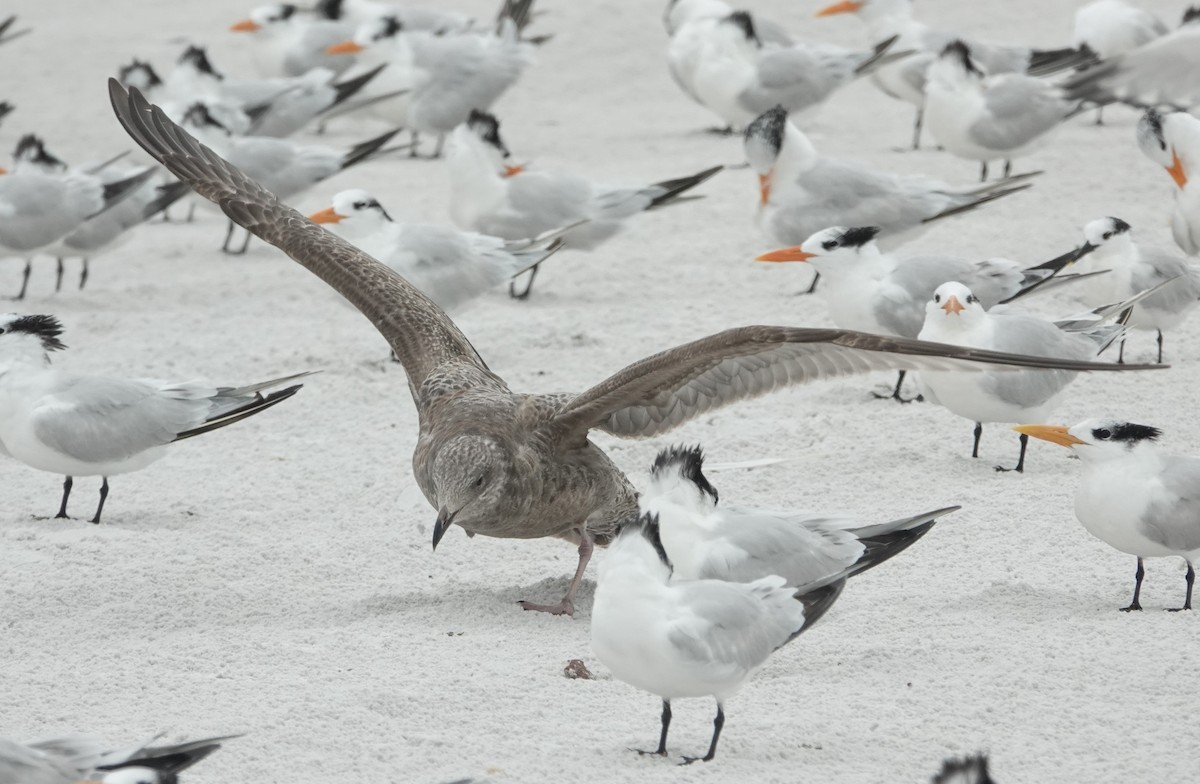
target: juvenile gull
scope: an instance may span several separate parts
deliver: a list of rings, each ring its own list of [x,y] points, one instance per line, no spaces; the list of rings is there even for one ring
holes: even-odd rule
[[[1107,370],[1140,367],[1012,355],[839,330],[752,326],[727,330],[642,359],[580,394],[515,394],[487,365],[449,317],[403,277],[303,217],[200,143],[134,90],[128,92],[112,79],[109,92],[119,120],[137,143],[238,223],[291,256],[352,302],[388,341],[405,368],[419,418],[419,434],[412,464],[417,483],[438,514],[433,533],[434,546],[455,522],[469,533],[508,538],[562,537],[579,543],[579,565],[566,595],[556,605],[521,604],[526,608],[569,614],[594,542],[607,543],[620,525],[638,516],[636,491],[610,459],[587,438],[593,428],[621,437],[652,437],[721,406],[806,381],[884,369],[996,368],[996,364]]]

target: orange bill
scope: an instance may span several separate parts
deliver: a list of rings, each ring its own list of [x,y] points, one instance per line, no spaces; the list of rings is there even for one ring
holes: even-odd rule
[[[771,175],[769,173],[765,175],[759,175],[760,191],[760,203],[764,205],[768,203],[770,194],[771,186],[770,179]]]
[[[525,169],[524,165],[506,165],[503,176],[506,178],[514,176],[523,172]]]
[[[755,261],[774,262],[803,262],[817,255],[805,252],[801,250],[800,246],[792,246],[767,253],[756,257]]]
[[[941,307],[945,311],[947,315],[958,314],[966,310],[962,304],[955,296],[951,295]]]
[[[5,167],[0,167],[0,175],[4,175],[8,173],[8,171]]]
[[[261,29],[260,25],[250,19],[246,19],[241,21],[240,21],[230,27],[230,30],[236,32],[252,32]]]
[[[815,16],[822,17],[846,13],[852,13],[856,12],[862,7],[862,3],[851,0],[845,0],[826,7],[819,11]]]
[[[1183,165],[1176,152],[1172,149],[1172,165],[1166,169],[1181,190],[1185,187],[1188,181]]]
[[[335,44],[326,48],[326,54],[351,54],[363,51],[364,47],[351,40]]]
[[[318,224],[337,223],[344,219],[344,216],[339,215],[332,206],[309,216],[309,220]]]
[[[1067,427],[1063,426],[1037,425],[1019,425],[1013,427],[1012,430],[1036,438],[1067,447],[1087,443],[1069,433]]]

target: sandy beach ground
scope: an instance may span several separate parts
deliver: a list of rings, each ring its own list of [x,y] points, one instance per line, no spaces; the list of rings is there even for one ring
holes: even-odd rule
[[[294,262],[260,242],[242,259],[218,253],[225,220],[210,210],[192,224],[153,223],[93,266],[88,289],[53,292],[53,260],[39,258],[23,312],[58,315],[70,349],[53,357],[64,369],[126,376],[242,383],[304,370],[321,370],[293,400],[249,421],[174,447],[166,459],[139,473],[114,478],[103,525],[88,525],[100,478],[76,479],[71,521],[53,520],[63,479],[0,460],[0,736],[23,740],[83,731],[119,740],[246,733],[189,774],[188,782],[444,782],[467,776],[495,782],[730,781],[847,783],[926,781],[944,756],[989,750],[1000,783],[1190,781],[1200,759],[1193,735],[1200,622],[1193,614],[1168,614],[1184,597],[1182,560],[1149,560],[1141,614],[1126,614],[1135,561],[1089,536],[1075,520],[1071,502],[1080,467],[1063,449],[1035,442],[1024,476],[991,469],[1016,460],[1017,437],[1002,426],[986,427],[980,460],[970,460],[971,424],[929,404],[898,405],[870,395],[889,375],[820,383],[715,412],[664,438],[638,443],[595,437],[640,484],[656,450],[672,442],[701,442],[714,462],[780,457],[777,466],[712,474],[724,502],[852,513],[873,522],[956,503],[964,507],[903,556],[853,583],[820,626],[777,654],[731,703],[717,761],[684,769],[627,751],[657,740],[659,699],[612,679],[588,647],[594,563],[574,620],[520,612],[517,599],[557,599],[575,566],[575,548],[560,541],[469,540],[457,528],[431,553],[432,511],[415,487],[409,466],[417,425],[403,375],[370,325]],[[496,292],[456,319],[490,365],[520,391],[580,391],[641,356],[728,327],[749,323],[830,326],[822,299],[800,296],[800,270],[750,261],[775,245],[754,224],[758,186],[751,171],[733,170],[702,186],[705,199],[645,216],[596,253],[564,252],[547,264],[528,303]],[[561,164],[609,183],[637,184],[742,161],[740,141],[698,133],[714,119],[684,98],[666,73],[660,1],[546,2],[536,29],[555,34],[526,75],[495,107],[516,157]],[[0,49],[1,96],[19,107],[0,129],[0,151],[34,131],[67,161],[98,160],[132,147],[109,110],[103,79],[136,55],[166,69],[186,41],[207,44],[217,68],[250,74],[249,41],[226,30],[250,8],[241,2],[7,2],[34,33]],[[907,250],[1044,261],[1081,242],[1081,225],[1104,214],[1125,218],[1143,242],[1169,246],[1170,179],[1135,148],[1135,111],[1114,108],[1103,128],[1077,117],[1017,168],[1045,170],[1031,191],[935,229]],[[1200,316],[1167,336],[1168,371],[1081,376],[1065,399],[1055,424],[1106,414],[1164,428],[1166,448],[1199,454]],[[937,151],[892,152],[909,138],[911,110],[860,83],[835,96],[810,129],[820,150],[969,184],[978,167]],[[923,19],[992,40],[1051,47],[1068,43],[1075,2],[922,0]],[[312,213],[344,187],[367,187],[400,219],[447,222],[448,184],[444,163],[393,159],[340,176],[296,201]],[[858,45],[866,34],[853,18],[813,19],[822,2],[752,2],[802,36]],[[675,757],[707,748],[714,703],[695,699],[676,703],[670,747]],[[384,129],[342,122],[322,141],[346,146]],[[19,288],[21,261],[0,260],[0,296]],[[1082,310],[1066,291],[1036,301],[1050,315]],[[1153,336],[1136,333],[1126,358],[1153,359]],[[569,681],[561,670],[580,657],[598,678]],[[488,17],[493,2],[459,0],[454,7]],[[1144,3],[1175,23],[1180,4]]]

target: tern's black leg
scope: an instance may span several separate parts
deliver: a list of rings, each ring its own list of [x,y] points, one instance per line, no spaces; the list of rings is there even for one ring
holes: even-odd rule
[[[196,208],[196,204],[194,202],[190,204],[189,203],[189,207],[186,218],[186,222],[190,223],[194,222],[194,217]]]
[[[431,155],[431,159],[440,159],[442,156],[443,150],[446,140],[446,134],[439,134],[437,140],[433,154]]]
[[[1163,359],[1163,334],[1161,330],[1157,330],[1157,344],[1158,348],[1157,361],[1158,363],[1162,363]]]
[[[1117,364],[1124,364],[1123,355],[1125,344],[1125,340],[1123,337],[1120,343]]]
[[[82,260],[82,266],[79,281],[79,290],[83,290],[85,287],[89,277],[89,259],[85,256]]]
[[[672,718],[672,714],[669,700],[664,699],[661,717],[661,728],[660,741],[657,749],[653,751],[649,751],[638,749],[633,750],[642,755],[650,755],[667,756],[666,744],[668,733],[668,729]]]
[[[920,139],[923,126],[923,118],[924,110],[922,105],[917,110],[914,123],[912,145],[912,150],[919,150],[920,144]]]
[[[974,442],[972,454],[972,458],[979,458],[979,448],[982,432],[982,422],[976,422],[973,433],[974,433]]]
[[[724,722],[723,706],[718,702],[718,708],[716,716],[713,723],[714,730],[709,749],[706,755],[702,758],[689,757],[685,756],[681,765],[687,765],[697,761],[710,761],[714,758],[719,738]]]
[[[986,182],[988,174],[988,161],[983,161],[981,165],[981,182]]]
[[[1135,589],[1132,601],[1130,605],[1120,609],[1124,612],[1139,611],[1143,610],[1140,604],[1140,591],[1145,572],[1144,571],[1143,559],[1139,556],[1137,559],[1137,569],[1135,573]]]
[[[915,399],[906,399],[901,396],[901,391],[902,385],[906,376],[906,371],[902,370],[898,372],[898,378],[892,394],[890,395],[883,395],[874,393],[876,398],[883,399],[892,399],[902,403],[910,403]]]
[[[810,285],[808,289],[801,293],[804,294],[811,294],[815,292],[818,283],[820,279],[820,273],[816,272]]]
[[[1023,473],[1024,467],[1024,463],[1028,442],[1028,436],[1025,434],[1020,434],[1020,446],[1019,459],[1017,465],[1012,469],[1008,469],[1001,466],[995,466],[995,470],[1002,472],[1014,471]]]
[[[1103,117],[1103,111],[1104,105],[1097,106],[1094,125],[1100,126],[1104,126]]]
[[[64,481],[62,498],[59,510],[54,519],[69,519],[67,512],[68,499],[73,485],[73,477],[67,476]]]
[[[1187,571],[1185,577],[1187,587],[1184,605],[1180,608],[1169,608],[1170,612],[1189,611],[1192,609],[1192,599],[1193,587],[1195,579],[1195,571],[1191,562],[1187,560]]]
[[[28,283],[30,278],[32,265],[32,258],[26,260],[26,264],[23,275],[22,285],[18,294],[15,298],[17,300],[22,300],[26,297]]]
[[[64,274],[64,260],[60,257],[56,257],[56,276],[55,293],[59,293],[61,290],[63,274]]]
[[[100,522],[102,510],[108,494],[109,488],[107,477],[102,477],[102,485],[100,489],[100,498],[94,518],[89,521],[94,524],[99,524]]]
[[[510,282],[509,289],[510,297],[519,300],[525,300],[530,296],[533,284],[540,267],[540,263],[535,265],[528,270],[529,274],[526,285],[523,291],[517,292],[515,282]]]
[[[415,130],[411,130],[411,144],[409,158],[417,158],[419,150],[419,133]]]
[[[1003,177],[1007,179],[1011,175],[1012,167],[1012,163],[1011,159],[1006,159],[1003,172]]]

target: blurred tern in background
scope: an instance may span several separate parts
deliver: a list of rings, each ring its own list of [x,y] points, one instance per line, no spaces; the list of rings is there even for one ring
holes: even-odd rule
[[[1109,272],[1089,278],[1081,291],[1089,305],[1096,306],[1125,299],[1169,281],[1174,282],[1140,301],[1134,308],[1127,323],[1131,328],[1157,331],[1157,363],[1163,360],[1163,330],[1172,328],[1181,322],[1200,300],[1200,264],[1161,250],[1144,248],[1134,241],[1130,225],[1121,219],[1106,217],[1092,221],[1084,227],[1085,244],[1082,249],[1090,251],[1090,267]],[[1117,362],[1123,362],[1124,337]]]
[[[1089,533],[1118,550],[1137,556],[1133,601],[1122,611],[1141,611],[1140,592],[1144,575],[1143,558],[1179,556],[1187,562],[1185,602],[1178,610],[1190,610],[1195,576],[1193,564],[1200,555],[1200,458],[1160,453],[1155,443],[1162,432],[1157,428],[1109,419],[1090,419],[1074,426],[1023,425],[1013,428],[1022,434],[1071,448],[1082,464],[1083,475],[1075,495],[1075,515]]]
[[[213,386],[202,382],[172,383],[60,372],[50,365],[50,352],[66,348],[59,338],[63,328],[53,316],[7,314],[0,316],[0,444],[6,454],[35,469],[66,475],[58,518],[67,518],[67,504],[75,476],[102,476],[100,499],[92,523],[99,523],[108,492],[108,476],[140,470],[164,456],[168,444],[232,424],[267,409],[295,394],[302,385],[293,385],[264,397],[260,392],[310,374],[303,373],[237,388]]]
[[[703,757],[683,757],[683,764],[713,760],[725,719],[724,705],[773,653],[807,630],[834,604],[846,582],[843,577],[810,592],[786,586],[786,578],[774,575],[747,583],[714,580],[672,580],[672,563],[661,541],[658,518],[646,513],[639,521],[626,523],[617,534],[599,571],[592,616],[591,645],[596,655],[617,679],[662,697],[661,733],[657,749],[638,753],[666,756],[672,699],[712,696],[718,703],[709,750]]]
[[[222,743],[238,736],[225,736],[163,746],[152,746],[147,743],[118,747],[91,737],[74,737],[42,741],[24,745],[0,737],[0,782],[7,784],[178,784],[180,773],[198,763],[220,748]]]
[[[1165,169],[1176,186],[1171,225],[1174,240],[1184,252],[1193,256],[1200,255],[1200,149],[1200,119],[1183,112],[1162,113],[1150,108],[1139,121],[1136,134],[1137,142],[1144,155]],[[1200,30],[1200,22],[1195,26]]]
[[[744,583],[779,574],[789,586],[815,588],[829,581],[859,574],[902,552],[928,532],[938,518],[961,507],[949,507],[872,526],[851,518],[743,508],[718,504],[718,493],[703,473],[704,459],[700,447],[678,447],[660,450],[651,469],[649,487],[639,496],[640,511],[658,518],[662,543],[672,566],[675,580],[713,579]]]
[[[1135,50],[1168,33],[1168,28],[1158,17],[1143,9],[1132,6],[1122,0],[1096,0],[1076,10],[1073,40],[1076,46],[1085,47],[1097,54],[1103,64],[1130,51]],[[1103,102],[1096,111],[1096,125],[1102,124]]]
[[[1035,77],[1016,73],[990,75],[977,66],[967,45],[955,40],[945,48],[929,67],[927,74],[925,112],[929,131],[946,150],[959,157],[981,162],[981,181],[987,181],[989,160],[1005,159],[1004,178],[1011,174],[1012,160],[1027,154],[1045,141],[1046,135],[1077,110],[1079,102],[1067,99],[1059,88]]]
[[[259,71],[264,77],[289,77],[302,76],[315,68],[327,69],[337,74],[344,72],[356,64],[353,57],[327,54],[327,48],[350,37],[360,22],[325,18],[321,16],[298,13],[296,5],[281,3],[261,6],[253,9],[247,18],[232,25],[231,31],[248,34],[251,57]]]

